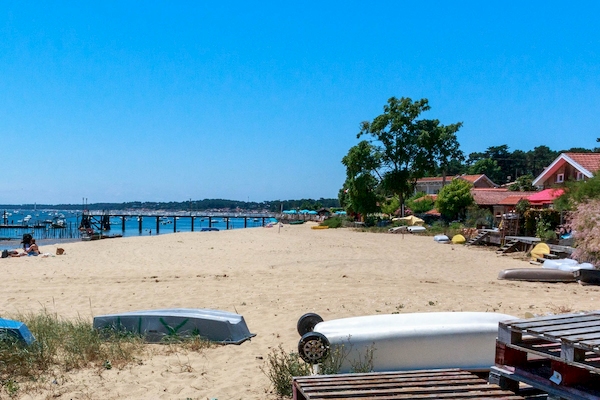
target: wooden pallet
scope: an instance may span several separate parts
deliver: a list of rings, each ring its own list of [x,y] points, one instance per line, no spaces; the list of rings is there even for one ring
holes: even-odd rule
[[[533,354],[586,369],[592,372],[600,373],[600,311],[581,314],[568,314],[540,317],[522,320],[499,322],[498,342],[504,344],[509,348],[527,353]],[[498,350],[496,356],[498,359]]]
[[[552,395],[568,399],[600,399],[600,311],[580,314],[566,314],[500,322],[496,351],[495,366],[490,373],[490,381],[505,389],[515,390],[518,386],[518,382],[523,382]]]
[[[449,399],[453,400],[494,399],[525,399],[508,390],[503,390],[472,373],[457,369],[432,370],[331,375],[318,375],[307,377],[293,377],[293,400],[316,400],[365,399],[388,400],[411,399]]]

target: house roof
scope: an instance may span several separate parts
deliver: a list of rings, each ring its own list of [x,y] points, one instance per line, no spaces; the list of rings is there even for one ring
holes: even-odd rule
[[[564,193],[564,189],[556,189],[550,188],[552,189],[546,189],[536,193],[528,197],[531,204],[551,204],[555,199],[559,197]]]
[[[507,206],[516,205],[521,199],[526,199],[539,192],[527,191],[510,191],[506,188],[475,188],[470,190],[477,205],[485,205],[489,206],[494,205],[500,205]]]
[[[532,183],[535,186],[539,186],[552,175],[557,171],[566,163],[571,165],[589,179],[592,177],[594,172],[600,171],[600,153],[563,153],[558,157],[547,167],[544,170],[538,177],[536,177]]]
[[[414,200],[415,202],[419,202],[428,199],[432,199],[430,200],[436,201],[438,196],[437,194],[429,194],[431,195],[426,195],[421,197]]]
[[[499,204],[503,199],[507,197],[508,193],[508,189],[504,188],[472,188],[471,193],[477,205],[495,205]]]
[[[600,170],[600,153],[565,153],[568,157],[585,169],[590,172],[593,173]]]
[[[425,178],[421,178],[416,181],[418,183],[440,182],[444,181],[443,180],[443,177],[423,177]],[[446,180],[448,180],[448,181],[452,179],[452,177],[447,177]]]
[[[515,205],[521,200],[525,199],[538,192],[516,192],[519,194],[513,194],[509,195],[499,202],[498,205],[510,206],[514,206]]]
[[[462,179],[469,182],[473,184],[481,180],[485,180],[492,186],[497,187],[497,185],[492,181],[484,174],[479,174],[477,175],[461,175],[450,177],[452,176],[446,177],[446,181],[450,181],[456,179]],[[417,180],[416,183],[440,183],[443,181],[443,177],[425,177]]]
[[[456,177],[465,180],[474,184],[481,180],[485,180],[486,181],[492,186],[496,187],[499,185],[497,185],[493,182],[484,174],[481,174],[477,175],[463,175]]]

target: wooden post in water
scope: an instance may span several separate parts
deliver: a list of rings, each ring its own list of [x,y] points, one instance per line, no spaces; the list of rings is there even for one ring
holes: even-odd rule
[[[122,230],[124,233],[125,229],[125,224],[126,218],[125,216],[121,216],[122,222],[121,220],[122,224]]]
[[[156,216],[156,233],[158,236],[159,232],[160,218],[159,216]]]
[[[226,217],[226,229],[229,230],[229,217]]]
[[[195,217],[191,216],[191,232],[194,232],[194,218]]]
[[[140,214],[140,216],[138,216],[138,227],[140,234],[142,231],[142,222],[143,218]]]
[[[173,225],[174,227],[173,232],[175,233],[176,231],[177,217],[173,217]]]
[[[247,217],[244,217],[244,228],[247,228]]]

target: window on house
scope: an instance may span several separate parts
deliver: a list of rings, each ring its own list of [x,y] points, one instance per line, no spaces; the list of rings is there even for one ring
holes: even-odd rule
[[[559,183],[565,182],[564,181],[564,174],[557,174],[556,182]]]
[[[577,181],[579,181],[584,180],[584,176],[582,172],[577,172],[577,179],[576,177]]]

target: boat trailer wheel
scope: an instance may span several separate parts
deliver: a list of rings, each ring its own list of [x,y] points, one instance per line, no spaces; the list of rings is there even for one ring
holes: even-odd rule
[[[318,323],[323,322],[323,318],[317,314],[313,313],[306,313],[300,317],[297,323],[297,330],[301,337],[302,336],[309,332],[312,332],[314,328]]]
[[[317,364],[322,362],[329,356],[330,344],[327,338],[323,334],[316,332],[309,332],[302,336],[298,345],[298,352],[301,358],[306,362],[310,364]]]

